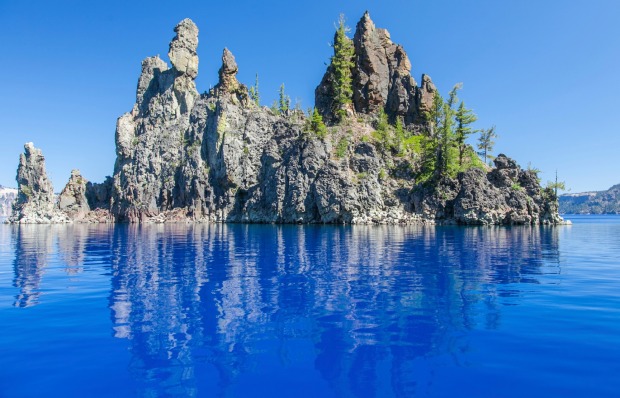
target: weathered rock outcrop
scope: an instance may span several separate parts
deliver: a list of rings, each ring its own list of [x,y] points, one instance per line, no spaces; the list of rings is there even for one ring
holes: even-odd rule
[[[354,37],[355,57],[351,111],[360,116],[348,118],[346,124],[330,126],[328,134],[317,134],[302,111],[275,112],[250,100],[247,87],[237,80],[238,66],[231,52],[224,48],[218,85],[199,96],[194,81],[198,72],[198,29],[188,18],[177,25],[170,47],[169,56],[172,66],[157,57],[146,58],[142,63],[133,109],[118,119],[116,129],[116,160],[113,176],[100,184],[87,183],[77,172],[73,174],[56,207],[47,195],[52,185],[41,181],[41,164],[29,159],[27,171],[37,168],[37,173],[31,172],[20,186],[28,187],[37,183],[37,208],[43,207],[82,222],[143,222],[182,221],[281,223],[384,223],[451,222],[467,224],[530,224],[559,221],[553,200],[540,187],[535,175],[520,169],[511,159],[499,155],[494,170],[471,169],[453,178],[446,177],[421,184],[416,181],[420,167],[419,154],[411,152],[405,157],[373,135],[372,121],[382,108],[393,121],[397,118],[405,123],[409,134],[422,130],[422,114],[431,108],[436,90],[430,78],[423,74],[421,88],[411,76],[411,65],[402,47],[392,43],[387,31],[376,28],[366,13],[359,23]],[[333,71],[330,66],[317,91],[317,106],[327,116],[333,111]]]
[[[376,28],[367,11],[357,24],[353,41],[355,49],[353,75],[353,94],[352,101],[356,112],[360,114],[377,114],[382,108],[393,122],[398,117],[408,126],[421,121],[423,111],[431,105],[435,88],[428,76],[423,76],[422,86],[420,89],[411,74],[411,63],[403,47],[392,42],[389,32],[384,29]],[[315,91],[315,99],[316,107],[326,120],[330,121],[334,119],[334,101],[332,96],[334,80],[333,66],[329,65],[322,81]]]
[[[90,208],[86,196],[86,186],[87,182],[81,175],[78,169],[72,170],[70,179],[58,197],[58,208],[65,213],[72,219],[77,221],[83,219],[90,210]]]
[[[555,224],[562,221],[553,205],[556,201],[551,191],[541,189],[536,175],[533,171],[521,169],[514,161],[501,153],[494,161],[496,167],[487,172],[478,168],[472,168],[459,174],[456,180],[447,179],[427,189],[422,188],[417,191],[414,199],[416,211],[423,214],[425,218],[464,224],[486,225],[493,224]]]
[[[117,158],[114,175],[112,211],[120,221],[135,221],[157,215],[161,211],[173,209],[173,196],[177,175],[182,159],[182,150],[190,123],[190,114],[199,95],[194,82],[198,69],[198,58],[196,54],[198,42],[198,29],[191,20],[185,19],[175,27],[176,35],[170,44],[169,54],[173,67],[169,70],[166,63],[157,57],[146,58],[142,64],[142,72],[138,83],[136,104],[132,111],[120,117],[117,122],[116,136]]]
[[[21,154],[17,172],[18,196],[13,207],[13,212],[8,221],[12,223],[59,223],[70,222],[69,217],[58,209],[55,205],[55,197],[53,187],[47,176],[45,165],[45,160],[40,149],[35,148],[33,143],[29,142],[24,145],[25,152]]]

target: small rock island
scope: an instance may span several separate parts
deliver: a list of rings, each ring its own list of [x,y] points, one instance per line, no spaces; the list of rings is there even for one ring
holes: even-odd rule
[[[387,30],[376,28],[367,12],[357,24],[353,39],[347,38],[342,21],[334,39],[334,55],[315,93],[315,108],[306,112],[293,108],[285,95],[275,107],[261,106],[257,87],[248,87],[237,80],[238,67],[232,53],[224,48],[217,86],[200,95],[194,82],[198,73],[198,27],[188,18],[176,25],[168,54],[171,66],[157,56],[143,60],[133,109],[119,118],[116,127],[116,159],[113,176],[100,183],[90,183],[75,169],[58,199],[46,174],[44,156],[31,142],[26,144],[17,169],[18,194],[9,223],[132,222],[338,223],[395,224],[430,223],[472,224],[561,224],[554,190],[542,188],[535,171],[521,169],[516,162],[504,155],[497,156],[491,169],[463,139],[472,120],[463,105],[455,110],[456,87],[447,99],[440,97],[429,75],[422,75],[420,86],[412,76],[410,60],[402,47],[393,43]]]

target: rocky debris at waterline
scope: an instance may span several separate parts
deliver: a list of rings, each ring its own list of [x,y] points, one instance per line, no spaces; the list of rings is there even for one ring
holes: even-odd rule
[[[432,179],[423,184],[414,179],[419,165],[392,152],[373,139],[373,123],[382,108],[391,120],[402,120],[409,132],[419,132],[425,127],[420,115],[430,109],[436,89],[429,77],[424,74],[419,88],[411,75],[411,64],[402,47],[392,43],[388,31],[376,28],[367,12],[358,24],[353,40],[354,50],[352,116],[346,125],[332,125],[326,137],[319,137],[310,130],[304,112],[291,110],[278,112],[259,106],[249,99],[247,87],[237,80],[238,66],[231,52],[224,48],[218,83],[210,92],[199,95],[194,82],[198,72],[198,29],[188,18],[178,24],[168,52],[172,67],[156,56],[143,60],[133,109],[118,119],[116,130],[116,160],[113,176],[100,184],[87,183],[81,176],[73,174],[61,197],[57,211],[83,222],[188,222],[321,223],[403,223],[522,224],[557,223],[561,221],[550,199],[540,187],[536,178],[519,168],[514,161],[500,154],[493,170],[471,169],[453,178]],[[316,105],[329,121],[334,100],[332,72],[329,68],[316,91]]]
[[[17,172],[18,194],[17,199],[14,204],[12,215],[7,222],[24,224],[31,223],[41,224],[46,223],[64,223],[71,222],[70,218],[55,206],[55,197],[53,187],[47,176],[45,165],[45,160],[40,150],[34,147],[33,143],[29,142],[24,145],[24,153],[20,155],[20,159]]]

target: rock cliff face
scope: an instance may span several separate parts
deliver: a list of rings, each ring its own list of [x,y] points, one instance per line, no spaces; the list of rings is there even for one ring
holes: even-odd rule
[[[359,22],[353,41],[355,52],[352,117],[346,124],[329,126],[328,136],[320,137],[311,130],[308,118],[300,111],[275,112],[250,100],[247,87],[237,80],[238,66],[232,53],[224,48],[218,85],[200,96],[194,82],[198,72],[198,29],[188,18],[176,26],[169,53],[171,66],[156,56],[143,60],[133,109],[118,119],[116,129],[116,160],[113,176],[100,184],[89,183],[75,170],[55,207],[49,182],[40,180],[45,175],[41,155],[27,152],[18,173],[22,202],[11,220],[17,223],[25,203],[77,221],[159,222],[176,221],[290,223],[381,223],[454,222],[467,224],[508,223],[528,224],[557,222],[559,218],[535,178],[504,156],[498,156],[494,170],[471,169],[455,178],[423,184],[416,182],[416,159],[399,156],[374,140],[372,122],[382,108],[392,120],[399,118],[412,133],[421,128],[421,116],[432,104],[435,88],[429,77],[424,75],[419,88],[411,75],[411,64],[402,47],[392,43],[388,32],[375,27],[367,13]],[[333,77],[329,68],[317,90],[316,106],[329,118],[331,110]],[[22,192],[35,185],[38,197],[29,199]],[[40,161],[26,160],[38,156]]]
[[[13,203],[17,196],[17,190],[12,188],[8,188],[0,185],[0,217],[7,217],[11,215],[12,207]]]
[[[17,173],[18,195],[13,207],[13,212],[8,221],[12,223],[61,223],[70,222],[69,217],[55,206],[55,197],[53,187],[47,176],[45,168],[45,160],[40,150],[34,147],[33,143],[26,143],[24,147],[25,151],[21,154]]]
[[[620,214],[620,184],[617,184],[605,191],[577,193],[566,194],[559,196],[559,209],[561,213],[576,214]]]

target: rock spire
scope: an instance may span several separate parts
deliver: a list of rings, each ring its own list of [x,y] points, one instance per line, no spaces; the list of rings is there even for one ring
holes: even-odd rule
[[[385,29],[377,28],[367,11],[357,24],[353,40],[355,49],[353,75],[353,104],[356,112],[362,114],[377,114],[382,108],[393,122],[398,117],[407,125],[419,122],[421,115],[421,100],[426,98],[414,79],[411,75],[411,63],[403,47],[392,42],[389,32]],[[333,92],[332,85],[334,81],[333,70],[330,64],[321,83],[315,91],[315,101],[319,110],[327,120],[333,120],[332,100]],[[426,86],[429,90],[435,86]]]
[[[168,55],[173,67],[180,73],[195,79],[198,73],[198,58],[197,54],[198,38],[198,28],[188,17],[179,23],[175,28],[176,35],[170,43]]]
[[[18,196],[13,208],[13,212],[8,222],[17,223],[61,223],[70,221],[68,217],[57,209],[55,205],[55,197],[52,184],[47,176],[45,165],[45,159],[40,149],[36,148],[32,142],[24,144],[24,153],[20,154],[20,159],[17,172]]]

